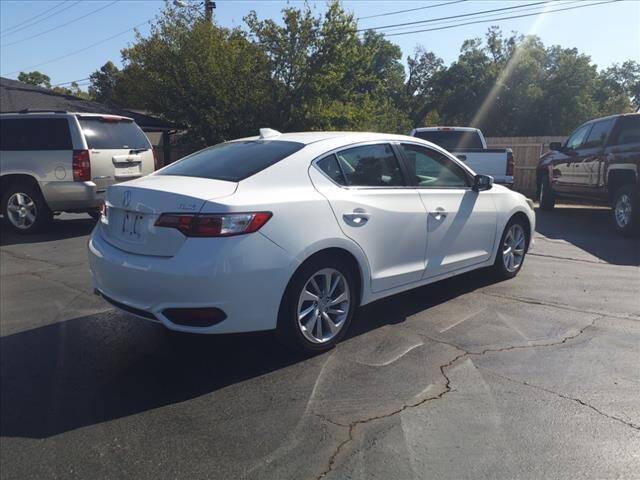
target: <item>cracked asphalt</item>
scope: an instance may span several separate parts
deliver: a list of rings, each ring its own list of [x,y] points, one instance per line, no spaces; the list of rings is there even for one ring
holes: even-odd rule
[[[171,334],[158,326],[118,313],[92,294],[86,260],[86,238],[94,223],[78,215],[56,221],[52,233],[35,237],[17,237],[2,226],[0,241],[0,473],[3,479],[90,478],[349,479],[640,478],[640,241],[618,237],[609,227],[606,210],[566,206],[551,213],[539,212],[536,244],[517,279],[494,284],[483,270],[407,292],[361,308],[345,341],[328,353],[308,359],[294,356],[276,344],[270,334],[207,337]]]

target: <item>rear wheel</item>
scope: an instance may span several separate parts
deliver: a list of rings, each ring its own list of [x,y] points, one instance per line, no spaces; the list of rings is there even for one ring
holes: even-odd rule
[[[630,235],[636,233],[640,228],[640,198],[636,190],[633,185],[627,185],[618,189],[615,194],[612,209],[612,215],[615,228],[624,235]]]
[[[318,353],[331,349],[345,335],[355,311],[357,300],[355,274],[344,262],[330,256],[320,256],[307,261],[296,273],[290,282],[282,301],[279,314],[277,333],[280,340],[289,347],[306,354]]]
[[[523,219],[519,218],[513,218],[508,223],[503,233],[494,265],[494,271],[499,279],[509,279],[515,277],[518,273],[522,266],[526,255],[528,237],[526,226]]]
[[[540,202],[539,202],[541,210],[549,211],[553,209],[555,205],[555,195],[552,188],[548,175],[544,175],[541,182],[540,189]]]
[[[53,217],[53,214],[47,205],[38,188],[27,183],[19,183],[8,187],[2,198],[2,211],[3,215],[15,232],[23,234],[27,234],[39,232],[45,229],[50,223]]]

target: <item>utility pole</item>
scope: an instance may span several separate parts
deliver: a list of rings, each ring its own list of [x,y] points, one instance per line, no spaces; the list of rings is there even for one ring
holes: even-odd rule
[[[216,5],[215,1],[211,0],[204,0],[205,16],[205,20],[209,23],[211,23],[213,18],[213,12],[216,7]]]

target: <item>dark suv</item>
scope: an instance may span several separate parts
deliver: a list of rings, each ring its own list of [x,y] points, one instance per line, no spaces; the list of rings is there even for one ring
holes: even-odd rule
[[[620,232],[627,234],[640,231],[640,113],[611,116],[590,121],[577,128],[564,143],[554,142],[550,144],[551,151],[541,157],[537,169],[537,183],[540,206],[543,210],[552,210],[557,198],[580,199],[599,203],[606,202],[612,206],[613,223]]]

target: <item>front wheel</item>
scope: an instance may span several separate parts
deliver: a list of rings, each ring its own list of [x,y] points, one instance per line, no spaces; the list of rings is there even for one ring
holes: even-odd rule
[[[523,220],[519,218],[513,218],[506,226],[501,239],[493,268],[496,275],[499,279],[509,279],[515,277],[518,273],[522,266],[525,258],[527,247],[527,231]]]
[[[615,194],[612,209],[612,213],[614,225],[617,230],[624,235],[630,235],[637,232],[640,228],[640,199],[638,193],[633,185],[627,185],[618,189]]]
[[[544,175],[541,182],[540,189],[540,200],[539,204],[541,209],[547,211],[553,210],[555,203],[555,194],[553,191],[548,175]]]
[[[320,256],[302,265],[290,282],[282,301],[279,314],[277,332],[278,337],[286,346],[306,354],[318,353],[331,349],[345,335],[355,311],[357,300],[355,277],[354,272],[343,262],[329,256]]]

